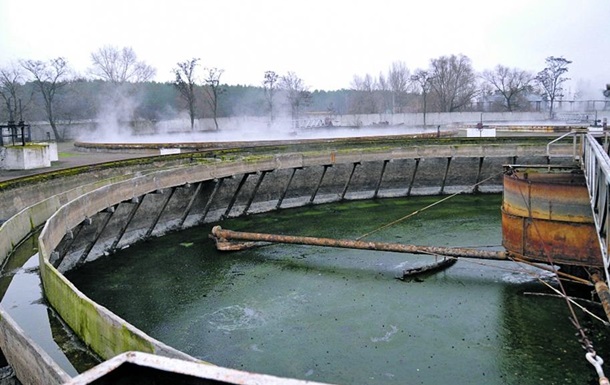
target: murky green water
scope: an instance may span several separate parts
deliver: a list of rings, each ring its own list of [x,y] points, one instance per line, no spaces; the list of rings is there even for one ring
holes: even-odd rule
[[[575,336],[564,301],[556,298],[524,295],[523,292],[549,292],[544,286],[514,263],[462,260],[446,271],[407,282],[393,279],[403,268],[429,261],[434,257],[292,245],[275,245],[231,254],[217,252],[208,236],[211,225],[148,241],[88,264],[68,276],[85,293],[157,339],[197,357],[224,366],[282,376],[342,384],[596,384],[596,376]],[[229,229],[352,239],[434,202],[438,197],[411,198],[335,204],[289,210],[225,221],[222,226]],[[501,244],[500,212],[501,196],[459,196],[366,239],[441,246],[497,247]],[[607,328],[578,312],[581,322],[588,327],[598,353],[610,363],[609,334]]]

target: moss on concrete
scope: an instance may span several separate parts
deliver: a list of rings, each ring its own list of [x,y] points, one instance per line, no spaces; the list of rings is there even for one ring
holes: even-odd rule
[[[40,269],[44,286],[45,296],[66,322],[82,339],[89,347],[104,359],[108,359],[125,351],[140,351],[150,353],[155,353],[155,348],[152,342],[123,323],[117,324],[118,318],[111,317],[106,309],[100,307],[79,292],[55,269],[47,263],[43,263]]]
[[[299,141],[256,146],[249,143],[245,146],[220,149],[205,149],[201,151],[159,156],[151,156],[114,161],[47,172],[6,181],[0,183],[0,191],[7,190],[33,184],[43,183],[47,181],[111,169],[124,168],[140,168],[153,167],[158,170],[160,164],[168,164],[172,167],[182,162],[202,164],[213,164],[219,161],[228,162],[239,160],[252,162],[256,159],[264,159],[274,154],[299,153],[309,155],[315,155],[324,152],[333,151],[339,153],[349,153],[355,151],[363,151],[368,153],[417,146],[438,145],[457,146],[455,147],[482,145],[500,147],[510,144],[525,146],[540,146],[548,144],[549,138],[545,137],[513,137],[479,138],[443,137],[439,138],[407,138],[400,136],[394,137],[344,138],[331,140]]]

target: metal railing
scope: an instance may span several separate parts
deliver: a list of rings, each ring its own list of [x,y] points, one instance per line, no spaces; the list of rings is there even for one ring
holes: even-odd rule
[[[581,158],[581,146],[579,146],[579,138],[581,138],[584,132],[580,130],[573,130],[560,136],[548,143],[546,149],[546,153],[548,157],[559,156],[565,156],[565,154],[553,154],[551,150],[552,146],[557,144],[562,141],[565,141],[565,139],[571,137],[572,139],[572,155],[574,160],[577,161]]]
[[[609,269],[610,262],[609,258],[610,222],[610,158],[607,151],[607,140],[604,141],[606,145],[602,146],[594,135],[588,133],[586,134],[581,134],[582,152],[580,158],[580,163],[585,175],[590,198],[593,216],[601,249],[604,265],[606,282],[610,282]],[[608,135],[604,135],[606,139]]]
[[[25,124],[22,120],[17,123],[13,121],[9,121],[6,125],[0,125],[0,146],[16,145],[18,143],[25,147],[26,142],[31,142],[31,128],[29,124]]]

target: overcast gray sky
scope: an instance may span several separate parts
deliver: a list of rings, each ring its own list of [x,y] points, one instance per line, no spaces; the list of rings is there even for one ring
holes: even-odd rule
[[[84,74],[91,63],[90,54],[104,45],[132,47],[140,59],[157,69],[157,81],[172,81],[171,69],[178,63],[197,56],[204,67],[217,67],[225,70],[221,80],[229,84],[260,85],[265,70],[273,70],[280,74],[293,70],[312,90],[349,88],[354,75],[376,75],[387,70],[393,61],[404,61],[411,70],[428,67],[430,59],[453,54],[469,56],[476,71],[490,69],[499,64],[537,72],[544,67],[544,59],[549,56],[562,56],[573,61],[568,75],[572,78],[571,91],[579,88],[592,98],[602,98],[601,91],[610,80],[610,0],[459,0],[402,0],[149,0],[0,0],[0,65],[4,66],[19,59],[45,60],[60,56],[64,57],[78,73]]]

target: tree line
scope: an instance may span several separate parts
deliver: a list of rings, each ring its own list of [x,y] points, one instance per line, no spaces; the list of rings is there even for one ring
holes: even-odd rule
[[[57,140],[63,140],[57,125],[72,121],[98,119],[107,115],[118,121],[127,123],[139,120],[188,119],[192,129],[199,118],[212,118],[219,129],[217,117],[236,116],[267,116],[270,125],[280,116],[290,116],[295,123],[305,113],[321,113],[331,116],[337,114],[368,114],[424,112],[424,119],[427,112],[447,112],[480,110],[480,103],[485,103],[488,111],[527,111],[532,109],[530,99],[534,96],[546,101],[552,118],[554,102],[563,97],[563,85],[568,79],[565,75],[572,62],[562,57],[547,57],[545,68],[536,73],[500,65],[477,74],[466,55],[453,55],[430,59],[429,68],[410,70],[404,62],[393,62],[387,71],[382,71],[376,76],[369,74],[354,76],[349,88],[333,91],[313,90],[294,72],[280,74],[270,70],[262,74],[260,85],[230,85],[222,83],[223,68],[203,67],[199,57],[177,62],[173,70],[174,81],[162,83],[152,81],[156,73],[155,68],[139,59],[131,47],[104,46],[91,54],[91,66],[85,75],[76,75],[66,60],[60,57],[46,61],[34,60],[22,60],[0,69],[0,119],[7,121],[30,120],[48,120]]]

